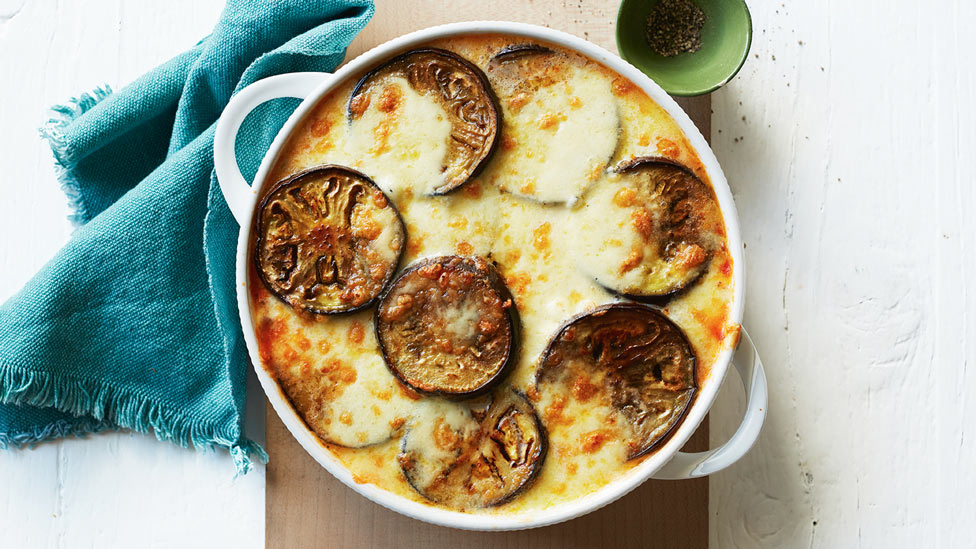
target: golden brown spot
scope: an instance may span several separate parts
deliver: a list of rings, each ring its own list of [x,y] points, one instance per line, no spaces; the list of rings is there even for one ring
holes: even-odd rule
[[[286,322],[282,319],[266,319],[259,323],[256,332],[256,339],[258,340],[259,354],[264,362],[270,362],[273,346],[287,330]]]
[[[359,117],[366,111],[370,103],[370,95],[365,93],[356,95],[352,100],[349,107],[350,112],[352,113],[354,117]]]
[[[330,131],[333,125],[332,121],[327,117],[322,117],[313,122],[310,128],[311,135],[314,137],[319,138],[325,137]]]
[[[442,419],[438,419],[434,429],[433,436],[434,443],[439,449],[446,450],[451,450],[456,448],[460,442],[460,439],[457,433]]]
[[[465,241],[457,242],[456,248],[457,252],[462,255],[471,255],[474,250],[473,246],[469,243]]]
[[[566,115],[562,113],[546,113],[541,116],[537,122],[538,128],[544,130],[554,128],[562,121],[566,120]]]
[[[540,400],[541,396],[537,389],[535,385],[530,385],[526,390],[526,394],[529,399],[534,402],[538,402]]]
[[[353,234],[359,237],[369,240],[375,240],[382,232],[382,226],[372,219],[361,216],[357,216],[356,223],[353,227]]]
[[[545,222],[538,226],[533,232],[533,246],[540,251],[547,250],[550,245],[551,224],[549,222]]]
[[[633,83],[627,79],[622,77],[618,77],[613,80],[612,90],[614,94],[619,97],[625,95],[636,89]]]
[[[589,181],[594,181],[598,179],[604,172],[604,166],[599,163],[593,165],[587,177]]]
[[[451,219],[448,223],[449,227],[456,229],[463,230],[467,227],[468,221],[464,216],[458,216]]]
[[[512,273],[509,275],[505,276],[506,285],[519,296],[523,296],[527,291],[528,288],[531,283],[531,276],[526,273]]]
[[[718,270],[725,276],[731,276],[731,269],[732,265],[731,260],[727,258],[722,264]]]
[[[613,438],[611,433],[605,430],[596,430],[584,434],[580,436],[580,442],[581,450],[586,453],[594,453],[602,448],[607,442]]]
[[[574,109],[579,109],[582,105],[583,103],[579,97],[575,96],[574,96],[569,100],[569,105]]]
[[[371,405],[371,409],[375,416],[380,416],[381,414],[381,409],[375,404]]]
[[[290,362],[294,362],[298,357],[298,353],[294,349],[289,346],[285,345],[282,354],[285,359]]]
[[[508,135],[503,135],[501,139],[501,145],[504,150],[512,150],[518,145],[515,139]]]
[[[521,256],[521,250],[515,249],[507,252],[506,257],[507,262],[511,264],[518,262]]]
[[[530,96],[526,93],[522,92],[517,94],[509,99],[507,102],[510,109],[516,112],[529,102]]]
[[[615,194],[613,198],[613,203],[618,206],[624,208],[632,206],[636,198],[636,193],[631,189],[627,187],[621,187]]]
[[[690,268],[696,267],[702,264],[707,257],[706,251],[699,244],[691,244],[691,245],[684,247],[679,253],[675,259],[680,264]]]
[[[339,415],[339,421],[344,424],[348,426],[352,424],[353,420],[352,415],[348,412],[344,412]]]
[[[642,147],[646,147],[650,145],[650,136],[646,133],[641,135],[638,141],[638,145]]]
[[[535,191],[535,181],[533,178],[529,178],[523,185],[520,189],[520,192],[524,194],[533,194]]]
[[[379,400],[388,401],[392,398],[392,392],[388,390],[383,390],[385,391],[380,391],[374,394]]]
[[[410,255],[416,256],[423,250],[424,246],[424,238],[419,235],[411,235],[407,243],[407,250]]]
[[[725,336],[725,325],[727,313],[727,305],[718,301],[713,305],[712,309],[717,312],[714,316],[705,311],[694,309],[691,311],[692,315],[706,330],[711,337],[717,341],[722,341]]]
[[[425,265],[418,269],[418,273],[421,277],[426,278],[432,280],[440,278],[440,276],[443,270],[443,266],[439,263],[430,263],[432,264]]]
[[[591,382],[586,376],[578,375],[574,381],[572,388],[572,393],[579,401],[584,402],[590,399],[599,391],[599,387]]]
[[[379,101],[378,108],[381,112],[388,113],[392,112],[397,109],[400,104],[402,96],[402,93],[398,86],[390,84],[385,87],[382,92]]]
[[[372,155],[377,156],[389,150],[388,140],[392,129],[392,124],[390,119],[383,119],[374,129],[374,142],[369,151]]]
[[[396,322],[403,318],[408,311],[412,308],[414,301],[414,297],[409,294],[401,294],[396,297],[396,302],[390,306],[381,309],[381,317],[384,322]]]
[[[573,418],[565,416],[564,414],[566,403],[566,397],[562,395],[556,395],[553,399],[549,406],[546,407],[544,411],[544,415],[548,424],[553,425],[571,425],[573,422]]]
[[[730,348],[735,349],[738,347],[741,337],[741,324],[736,324],[729,327],[728,331],[731,335],[730,344]]]
[[[639,208],[631,213],[633,227],[638,233],[645,238],[651,235],[653,228],[653,222],[651,214],[646,208]]]
[[[394,430],[400,429],[405,423],[405,418],[401,417],[397,417],[390,421],[390,427]]]
[[[364,341],[365,331],[363,324],[360,322],[353,322],[348,331],[348,339],[351,343],[360,344]]]
[[[643,258],[643,253],[639,249],[631,251],[631,252],[620,266],[620,273],[623,274],[632,270],[639,265]]]
[[[575,305],[576,304],[582,299],[582,295],[577,291],[576,290],[572,290],[569,295],[570,302]]]
[[[680,150],[674,142],[666,138],[661,137],[657,139],[656,143],[659,151],[663,156],[674,159],[680,155]]]

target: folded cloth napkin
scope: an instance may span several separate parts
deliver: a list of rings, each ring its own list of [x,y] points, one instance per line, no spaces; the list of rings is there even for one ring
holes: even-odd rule
[[[160,439],[197,447],[221,446],[229,449],[240,473],[247,471],[253,458],[265,459],[263,450],[243,435],[242,420],[247,359],[236,308],[234,269],[237,226],[216,184],[212,153],[215,122],[233,93],[260,78],[291,71],[331,71],[342,61],[348,44],[373,15],[372,0],[229,0],[211,36],[113,95],[106,87],[55,109],[56,117],[41,131],[51,144],[78,228],[66,246],[16,295],[0,307],[0,446],[19,446],[66,435],[121,428],[153,433]],[[248,118],[237,140],[242,172],[254,175],[263,153],[298,101],[282,100],[266,104]]]

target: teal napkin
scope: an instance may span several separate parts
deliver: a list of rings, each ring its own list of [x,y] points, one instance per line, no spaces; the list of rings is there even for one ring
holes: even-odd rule
[[[55,116],[42,131],[51,145],[78,227],[68,244],[18,293],[0,307],[0,446],[23,446],[53,438],[121,428],[153,433],[160,439],[198,448],[216,446],[229,449],[240,473],[247,472],[253,458],[266,459],[263,450],[245,437],[242,428],[247,360],[236,308],[234,269],[237,225],[221,195],[213,171],[212,149],[215,122],[233,93],[264,76],[295,71],[332,71],[343,59],[347,46],[373,15],[372,0],[229,0],[211,36],[115,94],[105,87],[55,108]],[[248,118],[237,140],[242,171],[252,177],[273,137],[297,104],[296,99],[265,104]]]

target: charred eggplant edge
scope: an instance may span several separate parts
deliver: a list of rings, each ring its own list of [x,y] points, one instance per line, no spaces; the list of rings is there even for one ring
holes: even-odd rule
[[[497,507],[510,502],[532,486],[537,480],[548,456],[549,445],[548,432],[539,415],[535,406],[525,393],[513,386],[505,388],[499,388],[499,391],[507,390],[515,394],[517,398],[521,398],[528,406],[532,413],[532,417],[539,434],[539,457],[536,461],[532,470],[521,485],[504,497],[481,508]],[[450,508],[449,506],[436,502],[423,493],[404,470],[401,463],[399,467],[408,485],[418,494],[426,500],[438,505]],[[405,452],[406,439],[409,434],[410,429],[406,429],[400,439],[399,450],[401,454]],[[448,468],[448,472],[455,469],[458,465],[456,461]]]
[[[326,164],[308,168],[286,177],[273,185],[264,195],[259,202],[254,216],[256,235],[253,251],[254,255],[252,263],[266,289],[273,295],[291,308],[295,308],[272,288],[266,277],[260,264],[260,249],[264,239],[263,232],[262,213],[267,205],[270,198],[277,190],[315,172],[335,169],[348,172],[361,179],[378,191],[386,198],[388,205],[394,213],[403,233],[403,241],[393,266],[383,283],[380,291],[373,298],[362,304],[351,308],[329,311],[312,308],[300,307],[300,310],[314,314],[329,315],[347,314],[361,311],[370,307],[377,303],[388,290],[399,268],[406,247],[408,235],[406,225],[399,210],[389,196],[367,175],[353,168],[336,164]]]
[[[352,102],[364,86],[374,77],[388,66],[396,63],[414,54],[423,53],[431,53],[456,61],[476,75],[487,96],[494,115],[494,135],[491,143],[485,155],[471,171],[465,180],[449,188],[433,191],[429,196],[438,196],[445,195],[473,180],[482,172],[496,151],[499,144],[502,128],[502,110],[499,105],[498,99],[484,71],[472,62],[448,49],[426,47],[409,50],[381,63],[366,73],[355,85],[346,104],[346,117],[349,124],[353,121],[351,109]]]
[[[441,397],[455,401],[465,400],[485,395],[495,389],[513,369],[520,350],[521,320],[514,297],[498,272],[494,261],[476,256],[452,255],[442,255],[420,259],[406,266],[393,280],[378,299],[376,308],[373,315],[373,329],[384,363],[397,380],[405,387],[422,395]],[[442,391],[430,391],[418,388],[407,382],[396,368],[391,365],[387,355],[387,351],[380,333],[380,308],[395,285],[402,277],[427,265],[440,262],[453,257],[459,258],[477,263],[480,260],[490,268],[486,274],[490,285],[499,295],[501,301],[509,300],[511,304],[507,311],[511,335],[508,355],[502,367],[482,386],[472,391],[457,393]]]
[[[523,43],[519,44],[514,44],[504,47],[491,57],[490,61],[505,62],[530,55],[543,54],[558,54],[559,52],[539,44],[529,43]]]
[[[626,309],[646,311],[663,319],[677,329],[678,333],[688,346],[691,351],[693,365],[692,370],[692,377],[694,385],[691,389],[692,393],[690,399],[678,418],[668,431],[652,444],[639,452],[628,454],[627,462],[644,456],[657,449],[672,437],[677,428],[682,424],[689,409],[693,407],[699,392],[698,381],[698,362],[697,351],[688,339],[683,329],[658,308],[639,303],[624,301],[608,303],[572,316],[563,323],[549,340],[538,362],[539,366],[532,379],[532,383],[538,391],[540,377],[543,365],[550,355],[554,344],[565,331],[579,321],[594,314],[601,314],[614,309]]]
[[[599,285],[614,295],[647,304],[661,306],[685,293],[695,287],[708,270],[707,265],[698,275],[689,279],[683,283],[664,293],[656,294],[645,294],[629,293],[607,285],[596,276],[592,277]],[[624,174],[637,170],[648,164],[661,164],[678,168],[695,178],[708,189],[714,199],[714,190],[687,166],[665,157],[657,156],[642,156],[621,162],[608,170],[613,173]],[[710,263],[713,257],[710,252],[705,262]]]

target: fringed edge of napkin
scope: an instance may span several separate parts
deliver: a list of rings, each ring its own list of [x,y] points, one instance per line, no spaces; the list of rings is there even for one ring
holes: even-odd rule
[[[16,446],[30,445],[71,434],[81,436],[107,429],[123,428],[144,433],[153,432],[157,439],[176,443],[183,447],[202,448],[216,446],[228,449],[237,468],[238,475],[248,473],[255,459],[263,463],[267,462],[268,456],[262,447],[237,433],[225,433],[211,434],[212,427],[196,419],[186,417],[151,398],[121,390],[109,384],[42,372],[7,367],[0,370],[0,403],[55,409],[78,417],[77,424],[61,420],[31,430],[0,435],[0,448],[10,443]]]
[[[54,439],[64,438],[70,435],[83,439],[87,434],[94,433],[114,427],[109,423],[88,418],[78,418],[73,422],[59,420],[43,426],[38,426],[27,430],[0,432],[0,448],[5,450],[12,446],[20,448],[25,446],[33,448],[39,443]]]
[[[63,129],[112,93],[111,87],[106,84],[70,99],[67,103],[51,106],[53,116],[40,128],[40,134],[50,145],[55,158],[57,176],[63,192],[67,196],[71,213],[68,218],[75,227],[81,225],[92,219],[84,201],[79,183],[70,172],[75,163],[63,133]]]
[[[132,395],[108,385],[97,385],[90,380],[70,379],[49,373],[2,367],[0,371],[0,403],[50,408],[78,416],[75,422],[60,420],[30,430],[0,433],[0,447],[31,445],[69,435],[81,436],[108,429],[128,429],[143,433],[153,432],[157,439],[176,443],[185,448],[223,447],[229,451],[239,475],[245,474],[251,469],[254,459],[266,464],[269,457],[262,447],[239,433],[210,435],[210,429],[198,420],[186,418],[143,395]],[[70,170],[75,162],[63,132],[64,128],[113,93],[107,84],[72,98],[66,103],[50,107],[53,115],[40,130],[40,135],[48,141],[54,154],[57,177],[72,210],[69,220],[77,227],[91,219],[79,183]]]

